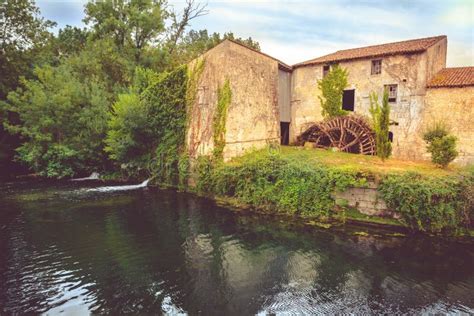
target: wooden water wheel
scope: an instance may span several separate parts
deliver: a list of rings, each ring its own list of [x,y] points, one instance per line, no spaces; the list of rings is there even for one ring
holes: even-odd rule
[[[368,155],[372,155],[376,154],[376,148],[375,135],[369,124],[363,117],[354,115],[342,116],[334,118],[314,124],[301,134],[297,139],[297,144],[302,145],[306,142],[314,143],[314,147],[325,148],[333,147],[337,148],[341,151]]]

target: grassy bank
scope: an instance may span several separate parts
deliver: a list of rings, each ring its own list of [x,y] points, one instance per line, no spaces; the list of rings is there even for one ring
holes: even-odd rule
[[[320,222],[347,221],[372,222],[380,224],[401,225],[416,231],[451,235],[464,233],[469,230],[473,216],[474,169],[453,167],[447,170],[442,170],[428,163],[391,160],[382,163],[378,158],[319,150],[290,147],[284,147],[279,150],[263,150],[254,152],[227,163],[213,164],[208,158],[201,158],[196,165],[197,190],[202,194],[228,198],[236,202],[268,212],[300,216],[298,217],[316,219]],[[390,209],[400,216],[399,220],[369,217],[336,204],[332,195],[338,191],[343,191],[351,187],[365,187],[369,181],[377,181],[379,196],[384,199]]]

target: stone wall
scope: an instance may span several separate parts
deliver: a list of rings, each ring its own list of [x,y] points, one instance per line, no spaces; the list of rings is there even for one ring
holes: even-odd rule
[[[458,139],[457,147],[459,154],[455,161],[462,165],[470,164],[474,163],[474,86],[470,87],[448,88],[431,88],[427,89],[425,100],[426,105],[422,120],[423,122],[423,129],[436,122],[444,122],[450,130]],[[429,154],[424,151],[424,155],[425,159],[430,159]]]
[[[348,70],[349,74],[347,89],[355,89],[355,112],[369,117],[370,93],[375,91],[381,97],[385,85],[392,84],[398,84],[397,102],[391,104],[392,111],[391,118],[397,124],[391,126],[390,130],[393,134],[393,157],[415,160],[423,159],[423,152],[424,144],[421,138],[422,115],[424,111],[424,99],[426,92],[426,85],[429,79],[438,71],[445,66],[447,40],[443,39],[423,53],[382,57],[382,74],[371,75],[371,59],[365,59],[341,62],[340,66]],[[322,79],[322,64],[297,67],[292,74],[292,97],[291,104],[292,118],[290,136],[290,141],[295,141],[297,136],[313,123],[323,119],[321,113],[322,109],[318,97],[321,93],[317,87],[317,80]]]
[[[272,142],[279,142],[280,135],[278,99],[278,61],[231,41],[224,42],[210,50],[201,57],[205,60],[204,68],[198,86],[196,101],[190,113],[190,121],[187,136],[187,143],[190,156],[195,158],[201,155],[211,155],[214,148],[213,139],[213,119],[217,103],[217,91],[228,78],[232,93],[232,100],[228,110],[226,126],[225,145],[223,155],[226,161],[233,157],[241,155],[246,151],[252,148],[261,148]],[[196,59],[190,65],[190,70],[197,63]]]
[[[388,210],[384,200],[378,197],[377,186],[373,183],[369,183],[368,187],[364,188],[350,188],[343,192],[339,192],[332,194],[338,204],[343,204],[347,203],[348,206],[355,208],[361,213],[366,215],[375,216],[380,216],[393,217],[392,213]]]

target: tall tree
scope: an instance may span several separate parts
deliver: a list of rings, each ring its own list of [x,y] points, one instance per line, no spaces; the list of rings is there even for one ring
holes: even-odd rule
[[[33,65],[43,61],[39,57],[48,41],[53,35],[47,30],[56,24],[52,22],[44,19],[40,16],[40,12],[33,0],[1,0],[0,6],[0,105],[5,102],[8,93],[16,89],[19,84],[20,77],[32,78],[33,74]],[[19,136],[14,136],[7,133],[3,127],[2,122],[18,122],[18,118],[15,114],[0,109],[0,176],[21,170],[22,167],[12,161],[15,148],[19,145],[21,140]]]
[[[376,135],[376,142],[377,154],[383,161],[389,157],[390,157],[392,149],[391,143],[389,139],[390,112],[390,108],[388,100],[389,97],[387,89],[386,91],[385,89],[382,100],[382,105],[379,104],[378,96],[375,92],[370,94],[370,106],[369,110],[371,114],[373,123],[373,127]]]
[[[90,1],[85,6],[86,17],[84,18],[84,22],[93,28],[95,38],[106,38],[112,36],[117,46],[122,49],[131,51],[135,59],[136,63],[140,62],[141,56],[143,51],[146,47],[158,41],[159,37],[165,30],[165,20],[168,15],[165,2],[160,0],[106,0],[102,1]]]

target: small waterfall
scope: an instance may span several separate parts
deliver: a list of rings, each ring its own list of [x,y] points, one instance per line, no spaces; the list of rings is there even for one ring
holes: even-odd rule
[[[134,190],[147,187],[148,183],[149,183],[150,179],[148,179],[137,185],[129,185],[115,186],[111,186],[101,187],[89,189],[86,191],[91,192],[110,192],[119,191]]]
[[[98,180],[99,178],[99,173],[95,172],[93,172],[90,176],[82,178],[79,178],[71,179],[71,181],[79,181],[94,180]]]

